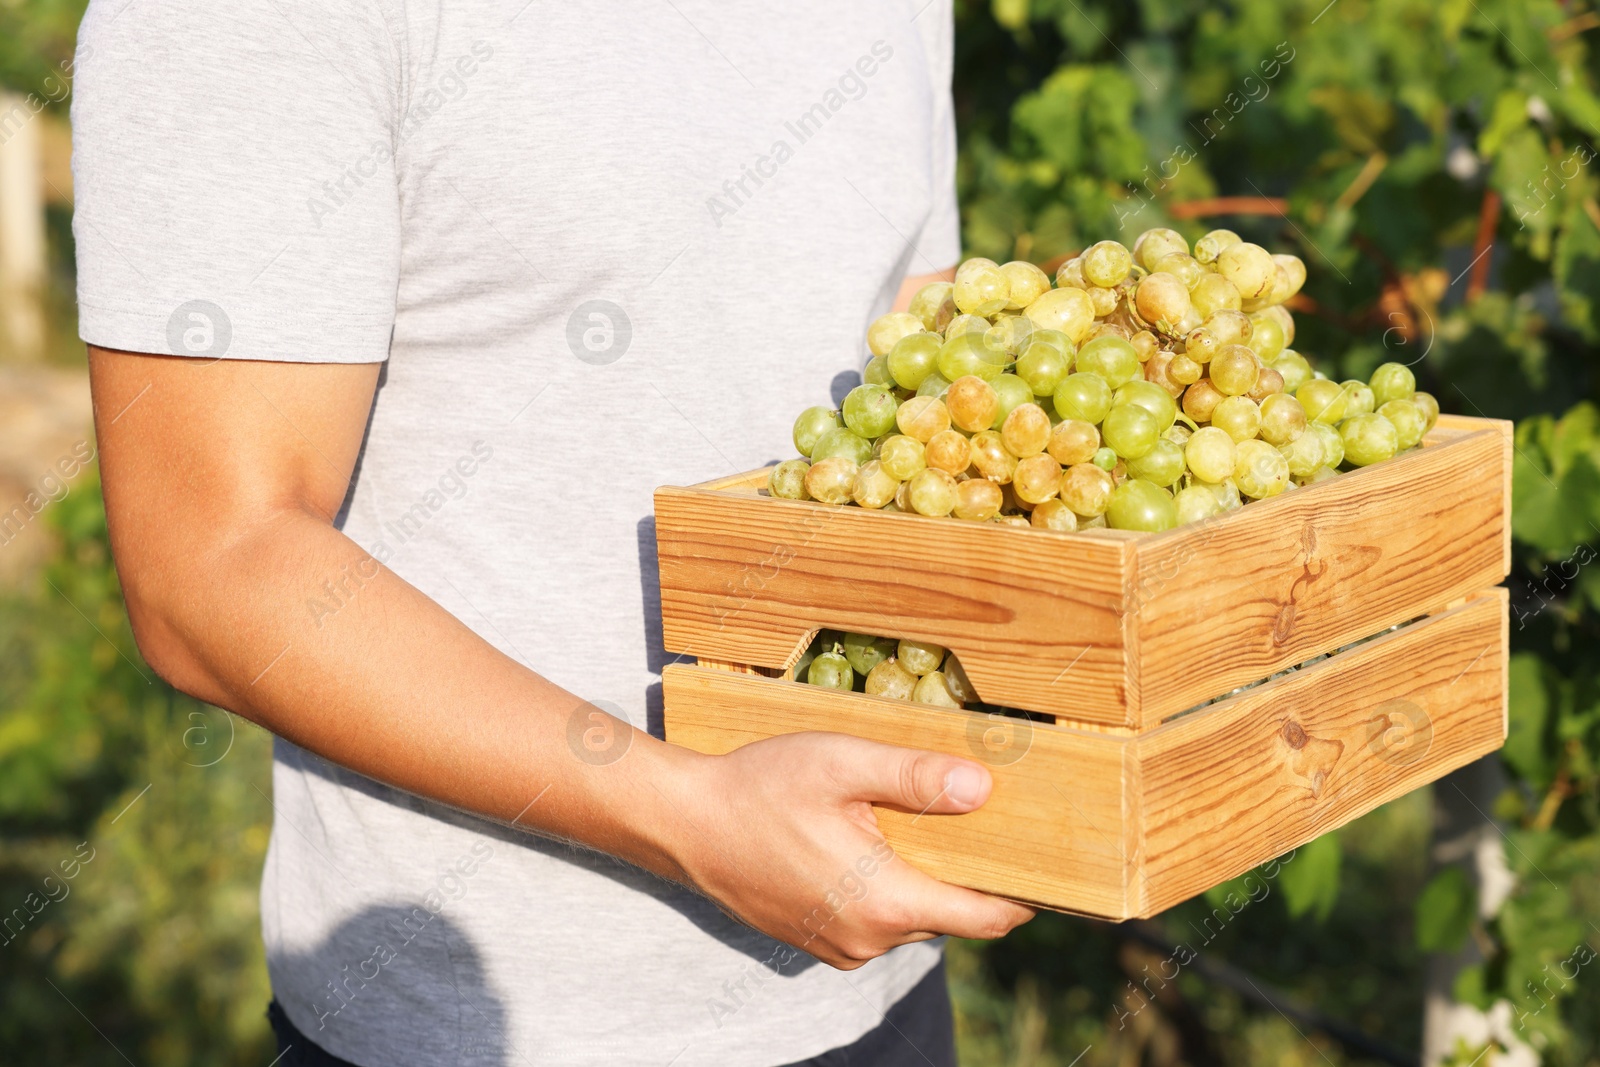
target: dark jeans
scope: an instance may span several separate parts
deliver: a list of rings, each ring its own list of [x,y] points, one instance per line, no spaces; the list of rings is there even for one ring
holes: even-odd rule
[[[957,1063],[954,1046],[952,1013],[947,988],[943,961],[887,1012],[883,1022],[851,1045],[838,1048],[789,1067],[954,1067]],[[278,1041],[280,1057],[275,1067],[356,1067],[331,1055],[298,1031],[274,1000],[266,1011]],[[365,1067],[383,1067],[375,1063]]]

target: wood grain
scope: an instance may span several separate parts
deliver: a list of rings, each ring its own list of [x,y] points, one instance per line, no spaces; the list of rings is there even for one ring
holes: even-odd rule
[[[1504,590],[1488,590],[1458,606],[1142,734],[1123,736],[833,692],[801,684],[684,665],[669,666],[664,674],[666,739],[715,754],[773,735],[811,729],[838,731],[886,743],[944,751],[984,761],[995,778],[993,797],[983,810],[962,816],[920,816],[881,810],[879,825],[901,856],[937,878],[1048,907],[1116,919],[1149,916],[1298,846],[1499,746],[1505,737],[1507,622]]]

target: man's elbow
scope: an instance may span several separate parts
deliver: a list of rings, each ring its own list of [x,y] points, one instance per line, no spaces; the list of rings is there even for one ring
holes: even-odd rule
[[[124,598],[131,629],[140,655],[155,674],[179,691],[211,703],[220,703],[226,699],[221,684],[205,666],[203,655],[193,634],[195,629],[184,617],[177,605],[183,598],[173,595],[174,591],[147,590],[147,581],[138,574],[123,574]]]

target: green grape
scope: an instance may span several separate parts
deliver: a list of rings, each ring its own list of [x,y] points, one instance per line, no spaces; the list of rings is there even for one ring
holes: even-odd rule
[[[1018,458],[1005,448],[1000,434],[990,429],[975,433],[970,440],[971,465],[976,467],[985,479],[1003,485],[1011,482]]]
[[[1113,477],[1107,470],[1093,463],[1080,463],[1067,468],[1063,473],[1058,491],[1060,497],[1075,514],[1088,518],[1101,515],[1105,512],[1116,484]]]
[[[844,456],[835,456],[817,460],[804,475],[804,488],[811,498],[825,504],[842,505],[850,502],[858,467],[856,463]]]
[[[872,385],[881,385],[893,389],[896,384],[888,370],[887,357],[883,356],[872,356],[861,373],[863,384]]]
[[[1399,449],[1397,428],[1385,417],[1375,413],[1364,413],[1349,417],[1340,423],[1338,428],[1344,444],[1344,459],[1353,466],[1362,467],[1392,458]]]
[[[1277,266],[1268,252],[1260,246],[1246,241],[1221,249],[1216,259],[1218,273],[1232,283],[1238,290],[1243,300],[1253,300],[1269,295],[1277,279],[1276,272]]]
[[[1337,428],[1326,423],[1314,421],[1308,425],[1308,433],[1314,433],[1318,438],[1322,446],[1323,465],[1336,469],[1343,463],[1345,451],[1342,436]]]
[[[1168,228],[1153,228],[1140,234],[1133,245],[1132,254],[1134,259],[1147,270],[1154,270],[1153,264],[1168,254],[1189,254],[1189,245],[1185,238],[1176,231]]]
[[[1235,465],[1235,441],[1225,430],[1215,426],[1207,426],[1198,430],[1191,436],[1184,449],[1184,453],[1187,465],[1197,478],[1206,482],[1219,482],[1231,476]]]
[[[1297,256],[1282,253],[1273,255],[1274,262],[1283,269],[1287,284],[1284,290],[1275,290],[1272,295],[1273,305],[1278,305],[1300,291],[1307,277],[1305,263]]]
[[[1033,403],[1034,395],[1030,387],[1017,376],[1013,374],[1002,374],[991,382],[997,398],[997,406],[990,428],[998,429],[1011,412],[1021,405]]]
[[[1152,451],[1163,430],[1156,417],[1143,407],[1131,403],[1112,407],[1101,425],[1101,432],[1105,443],[1124,459],[1136,459]]]
[[[1261,423],[1259,407],[1256,402],[1245,396],[1227,396],[1211,412],[1211,424],[1226,431],[1236,443],[1255,438],[1259,431]]]
[[[822,406],[815,406],[805,409],[797,418],[793,428],[793,442],[797,450],[804,456],[810,457],[816,443],[826,432],[843,426],[843,422],[838,411]]]
[[[964,703],[978,700],[978,693],[954,652],[948,654],[941,669],[945,679],[945,683],[952,696]]]
[[[1270,318],[1278,324],[1282,330],[1285,345],[1292,345],[1295,338],[1295,324],[1292,314],[1282,306],[1273,305],[1256,310],[1250,318]]]
[[[916,392],[918,396],[935,397],[942,397],[950,385],[950,381],[935,370],[927,376],[918,387]]]
[[[1057,389],[1053,398],[1055,410],[1062,418],[1077,419],[1095,425],[1102,423],[1112,406],[1113,390],[1106,380],[1098,374],[1080,371],[1068,375]]]
[[[1050,455],[1065,467],[1091,461],[1101,445],[1099,431],[1095,425],[1076,419],[1064,419],[1052,427],[1046,449]]]
[[[1000,433],[1004,446],[1015,457],[1024,458],[1044,451],[1050,440],[1051,428],[1049,417],[1039,405],[1030,402],[1016,406],[1003,420]]]
[[[1223,507],[1212,489],[1197,485],[1192,485],[1177,492],[1174,498],[1174,506],[1178,525],[1184,525],[1195,522],[1203,521],[1221,513]]]
[[[1068,373],[1072,362],[1065,352],[1049,342],[1031,339],[1015,365],[1015,374],[1027,384],[1035,396],[1051,396]]]
[[[938,335],[930,333],[916,333],[902,338],[885,358],[887,369],[894,383],[903,388],[916,390],[935,369],[938,355],[943,343]]]
[[[1316,433],[1304,432],[1294,438],[1277,445],[1279,452],[1285,457],[1291,477],[1299,478],[1307,477],[1324,464],[1325,454],[1322,437]]]
[[[950,428],[951,422],[945,402],[938,397],[918,395],[902,402],[897,410],[896,420],[898,427],[903,434],[925,444],[936,434]]]
[[[1275,318],[1258,313],[1251,317],[1252,325],[1251,339],[1249,345],[1264,362],[1269,363],[1284,351],[1286,344],[1283,329]]]
[[[1192,292],[1197,283],[1204,277],[1208,276],[1207,269],[1187,253],[1173,253],[1162,257],[1149,268],[1154,272],[1170,273],[1179,278]]]
[[[1240,294],[1232,282],[1218,274],[1206,272],[1194,285],[1190,293],[1192,305],[1204,320],[1208,321],[1218,314],[1224,312],[1238,313],[1242,305]]]
[[[1426,416],[1426,426],[1425,433],[1432,430],[1436,424],[1440,413],[1439,405],[1436,399],[1429,393],[1422,391],[1417,391],[1412,398],[1423,410]]]
[[[898,402],[891,389],[885,386],[864,384],[856,387],[848,393],[842,406],[842,412],[846,427],[859,436],[869,440],[874,439],[888,432],[894,427]]]
[[[1130,478],[1112,492],[1105,514],[1108,526],[1114,529],[1158,532],[1170,529],[1177,525],[1177,514],[1172,496],[1156,485],[1138,478]]]
[[[1164,332],[1172,332],[1194,309],[1188,287],[1175,275],[1164,272],[1154,272],[1139,280],[1135,294],[1135,305],[1139,315],[1145,322],[1162,327]]]
[[[1335,468],[1326,465],[1304,478],[1299,480],[1301,485],[1310,485],[1333,478],[1337,477],[1339,473]]]
[[[854,672],[847,658],[841,652],[829,651],[817,655],[808,667],[806,679],[809,684],[848,692],[853,690],[855,677]]]
[[[1360,414],[1369,414],[1375,412],[1375,397],[1373,391],[1364,383],[1354,378],[1340,383],[1342,388],[1346,391],[1348,399],[1345,418]]]
[[[813,464],[829,458],[842,457],[859,466],[872,458],[872,444],[845,427],[836,427],[823,434],[817,441],[812,450],[811,457]]]
[[[1051,288],[1051,279],[1038,265],[1023,261],[1011,261],[1000,266],[999,270],[1008,282],[1008,299],[1005,306],[1007,310],[1022,310]]]
[[[987,521],[999,513],[1003,503],[1003,491],[999,485],[985,478],[970,478],[957,483],[955,504],[952,513],[959,519],[974,521]]]
[[[1398,449],[1403,450],[1413,447],[1419,443],[1425,432],[1426,422],[1426,413],[1409,397],[1391,400],[1379,407],[1378,414],[1386,418],[1396,427]]]
[[[1294,350],[1285,349],[1277,358],[1271,361],[1270,366],[1280,374],[1284,381],[1284,393],[1295,394],[1302,384],[1312,379],[1313,373],[1308,361]]]
[[[1295,397],[1282,393],[1274,393],[1264,398],[1260,403],[1261,423],[1259,433],[1264,440],[1275,445],[1281,445],[1300,437],[1305,431],[1308,421],[1304,408]]]
[[[1183,387],[1198,381],[1204,371],[1202,365],[1186,353],[1180,353],[1174,357],[1168,367],[1168,377]]]
[[[769,476],[768,488],[771,495],[778,498],[796,500],[808,499],[804,484],[805,477],[810,468],[810,464],[803,460],[788,460],[775,466]]]
[[[1387,362],[1376,368],[1369,378],[1369,385],[1374,397],[1375,404],[1380,407],[1392,400],[1411,398],[1416,391],[1415,376],[1408,366],[1394,362]]]
[[[908,312],[918,317],[926,331],[937,333],[942,331],[956,312],[953,300],[953,283],[940,281],[927,284],[920,288],[911,301]]]
[[[1127,461],[1127,471],[1131,477],[1149,482],[1161,488],[1171,487],[1182,475],[1185,468],[1185,452],[1183,446],[1164,438],[1157,441],[1155,447],[1142,457]]]
[[[879,461],[887,473],[897,481],[904,482],[926,466],[923,443],[911,436],[903,434],[894,434],[885,438],[879,448]]]
[[[944,673],[936,670],[920,677],[913,691],[913,701],[923,704],[950,707],[961,707],[961,702],[950,692]]]
[[[1253,350],[1242,344],[1230,344],[1223,347],[1213,358],[1209,367],[1209,377],[1216,389],[1225,395],[1232,396],[1246,395],[1256,387],[1261,370],[1261,366]]]
[[[956,430],[946,430],[934,436],[924,448],[924,460],[928,467],[941,471],[953,477],[965,472],[972,462],[972,443],[965,435]]]
[[[886,355],[903,336],[924,330],[923,323],[919,316],[904,312],[891,312],[876,319],[869,327],[867,333],[868,346],[872,355]]]
[[[859,468],[852,483],[851,497],[856,504],[864,508],[876,510],[884,507],[894,501],[900,482],[883,469],[881,461],[875,458]]]
[[[944,332],[944,340],[948,342],[961,335],[969,333],[986,334],[992,324],[986,317],[966,314],[958,314],[949,323]]]
[[[867,675],[865,681],[865,691],[868,695],[910,701],[918,678],[904,669],[894,657],[878,662]]]
[[[895,655],[897,644],[893,639],[853,633],[846,633],[842,641],[842,651],[850,666],[856,673],[864,676],[869,674],[872,670]]]
[[[1091,285],[1101,287],[1113,287],[1128,277],[1133,264],[1132,256],[1128,249],[1119,242],[1106,240],[1093,245],[1082,254],[1081,268],[1084,279]]]
[[[1313,378],[1300,386],[1295,392],[1295,396],[1301,403],[1308,417],[1317,422],[1336,425],[1345,417],[1349,403],[1348,393],[1340,384],[1324,379]]]
[[[969,332],[947,341],[942,345],[936,358],[936,366],[939,373],[951,382],[969,375],[988,380],[998,377],[1010,361],[1005,350],[993,345],[984,334]]]
[[[1114,392],[1112,407],[1132,403],[1144,408],[1157,418],[1162,433],[1174,424],[1178,411],[1176,402],[1166,390],[1152,381],[1134,380],[1123,385]]]
[[[1057,495],[1060,487],[1063,473],[1059,464],[1047,454],[1040,453],[1019,460],[1012,476],[1012,490],[1019,499],[1027,503],[1036,505]]]
[[[1077,517],[1070,507],[1060,498],[1051,498],[1034,507],[1030,516],[1030,526],[1052,530],[1059,532],[1072,532],[1078,529]]]
[[[1252,439],[1240,442],[1236,447],[1236,460],[1233,480],[1242,494],[1253,499],[1261,499],[1283,492],[1288,486],[1290,474],[1287,459],[1272,445],[1262,440]]]
[[[939,669],[944,660],[948,650],[934,643],[909,640],[902,640],[898,643],[897,658],[902,667],[910,673],[919,678]]]
[[[1194,257],[1203,264],[1215,262],[1222,250],[1241,243],[1242,239],[1237,233],[1226,229],[1215,229],[1202,236],[1194,246]]]
[[[969,433],[992,428],[999,409],[999,396],[994,387],[980,377],[968,375],[954,380],[946,394],[945,401],[953,425]]]
[[[914,512],[921,515],[936,517],[948,516],[954,508],[956,482],[948,472],[931,467],[915,474],[907,484],[907,501]]]
[[[1095,466],[1107,472],[1114,470],[1119,460],[1117,453],[1109,447],[1102,446],[1096,450],[1090,462]]]
[[[1004,351],[1012,357],[1021,352],[1027,345],[1034,329],[1033,322],[1020,313],[1001,312],[996,316],[995,324],[985,332],[985,338],[991,345]]]
[[[1010,298],[1010,284],[1005,274],[996,266],[982,264],[975,266],[971,259],[958,270],[954,284],[953,295],[957,308],[964,313],[981,316],[990,316],[1005,308]]]
[[[1082,340],[1094,323],[1095,318],[1093,305],[1087,293],[1080,289],[1070,288],[1057,288],[1044,293],[1024,310],[1037,328],[1059,331],[1075,344]]]

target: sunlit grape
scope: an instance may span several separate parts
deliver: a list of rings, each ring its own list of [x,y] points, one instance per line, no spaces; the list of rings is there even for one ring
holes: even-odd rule
[[[1224,249],[1240,243],[1242,239],[1237,233],[1226,229],[1215,229],[1202,236],[1194,246],[1194,256],[1201,263],[1213,263]]]
[[[1224,345],[1209,327],[1203,325],[1191,331],[1185,338],[1185,354],[1199,364],[1207,364]]]
[[[1388,401],[1378,409],[1378,414],[1386,418],[1396,427],[1398,449],[1403,450],[1413,447],[1419,443],[1425,432],[1426,422],[1425,412],[1409,396]]]
[[[1185,467],[1185,452],[1183,447],[1173,441],[1163,438],[1158,440],[1153,448],[1141,458],[1127,460],[1127,471],[1131,477],[1149,482],[1163,488],[1170,487],[1183,475]]]
[[[1286,342],[1282,328],[1278,321],[1274,318],[1259,313],[1251,318],[1252,328],[1249,345],[1265,363],[1274,359],[1284,350]]]
[[[975,376],[986,380],[998,377],[1010,361],[1008,353],[993,344],[984,333],[968,332],[944,342],[936,357],[937,372],[952,382],[965,376]]]
[[[1032,510],[1030,520],[1032,527],[1053,530],[1059,532],[1072,532],[1078,529],[1077,516],[1065,502],[1057,497],[1041,502]]]
[[[956,483],[952,475],[945,471],[931,466],[915,474],[908,483],[906,498],[911,510],[921,515],[936,517],[948,516],[954,508]]]
[[[991,328],[992,324],[988,318],[982,316],[963,314],[957,314],[949,323],[944,332],[944,341],[949,341],[964,334],[971,333],[985,334]]]
[[[986,479],[1000,485],[1010,484],[1017,462],[1017,457],[1006,449],[998,432],[991,430],[986,430],[975,433],[969,441],[971,464]]]
[[[953,299],[953,283],[940,281],[925,285],[915,293],[907,312],[918,317],[926,331],[940,334],[957,312]]]
[[[1348,417],[1339,424],[1338,428],[1344,444],[1345,461],[1357,467],[1366,466],[1392,458],[1399,449],[1398,433],[1394,424],[1382,415],[1374,413],[1363,413]]]
[[[1218,404],[1223,400],[1225,395],[1212,384],[1209,378],[1202,378],[1185,390],[1182,399],[1183,411],[1189,418],[1199,423],[1209,422]]]
[[[837,427],[827,431],[818,439],[813,447],[810,457],[814,463],[823,459],[839,457],[847,459],[857,466],[872,458],[872,443],[844,427]]]
[[[1091,286],[1086,292],[1089,296],[1096,317],[1102,319],[1112,314],[1118,305],[1119,295],[1118,290]],[[1092,330],[1089,336],[1093,336]]]
[[[1027,384],[1035,396],[1051,396],[1070,370],[1071,360],[1063,351],[1051,343],[1031,340],[1015,364],[1015,374]]]
[[[1051,456],[1065,467],[1090,461],[1101,444],[1099,431],[1094,424],[1080,419],[1066,418],[1052,428],[1046,449]]]
[[[875,459],[863,465],[856,472],[851,489],[851,499],[861,507],[876,510],[893,501],[899,486],[899,481],[883,469],[881,460]]]
[[[1260,403],[1260,436],[1270,444],[1281,445],[1300,437],[1305,431],[1308,421],[1304,408],[1294,396],[1278,393],[1266,397]]]
[[[1035,399],[1030,387],[1017,376],[1009,373],[1000,375],[990,383],[995,392],[997,401],[994,415],[989,428],[998,429],[1013,410],[1021,405],[1033,403]]]
[[[1373,394],[1375,403],[1380,407],[1392,400],[1401,399],[1409,399],[1416,391],[1415,376],[1408,366],[1393,361],[1379,365],[1372,373],[1368,383]]]
[[[1318,421],[1313,421],[1308,426],[1308,433],[1315,433],[1322,445],[1324,466],[1338,468],[1344,461],[1344,446],[1342,436],[1337,428],[1332,425]]]
[[[1069,288],[1057,288],[1044,293],[1025,309],[1025,313],[1039,329],[1057,330],[1065,335],[1075,344],[1081,341],[1094,322],[1094,309],[1088,294],[1081,289]]]
[[[1193,309],[1188,288],[1176,275],[1157,271],[1148,275],[1139,281],[1135,300],[1137,311],[1144,320],[1165,330],[1174,329]]]
[[[1106,445],[1110,447],[1122,458],[1131,459],[1143,456],[1154,447],[1163,428],[1155,415],[1137,404],[1114,405],[1103,421],[1101,427],[1101,433]]]
[[[1303,432],[1291,440],[1278,443],[1277,447],[1286,460],[1291,477],[1302,478],[1307,477],[1324,464],[1325,454],[1322,439],[1317,433]]]
[[[1189,468],[1200,480],[1208,482],[1219,482],[1232,475],[1235,464],[1235,441],[1224,429],[1212,425],[1198,430],[1191,436],[1184,449],[1185,458]]]
[[[1141,369],[1136,350],[1129,341],[1113,336],[1099,336],[1084,344],[1076,354],[1075,365],[1079,371],[1096,374],[1114,389],[1140,376]]]
[[[1191,290],[1191,300],[1194,308],[1201,315],[1203,320],[1209,320],[1220,312],[1227,311],[1238,312],[1243,302],[1235,285],[1220,274],[1207,272],[1196,281]]]
[[[814,406],[804,410],[795,421],[792,435],[795,448],[804,456],[810,457],[817,441],[828,431],[843,426],[843,421],[838,411],[822,406]]]
[[[957,518],[972,521],[986,521],[999,513],[1003,497],[1001,486],[985,478],[972,478],[957,483],[955,504],[953,512]]]
[[[1192,485],[1177,492],[1174,497],[1174,505],[1178,525],[1186,525],[1190,523],[1203,521],[1221,513],[1222,506],[1214,492],[1209,488]]]
[[[942,398],[951,382],[936,370],[926,377],[916,391],[917,396]]]
[[[1019,460],[1012,479],[1012,490],[1019,499],[1035,505],[1056,496],[1061,484],[1062,472],[1060,465],[1047,454],[1037,454]]]
[[[1287,308],[1277,305],[1273,305],[1258,310],[1251,315],[1252,320],[1257,317],[1269,318],[1278,323],[1283,333],[1285,345],[1292,345],[1296,334],[1294,318]]]
[[[1130,403],[1139,405],[1156,417],[1160,432],[1164,432],[1173,425],[1178,413],[1177,404],[1170,393],[1155,383],[1142,380],[1136,380],[1127,383],[1116,390],[1113,397],[1113,406]]]
[[[1426,416],[1426,431],[1431,431],[1436,424],[1440,413],[1439,405],[1436,399],[1429,393],[1422,391],[1417,391],[1412,398],[1422,409]]]
[[[852,389],[847,395],[842,406],[842,412],[846,426],[859,436],[870,440],[885,434],[894,426],[898,402],[890,388],[884,386],[863,384]]]
[[[1312,379],[1313,373],[1308,361],[1298,353],[1292,350],[1286,349],[1270,364],[1283,378],[1283,392],[1295,394],[1300,386]]]
[[[859,675],[865,676],[882,663],[887,661],[895,655],[897,643],[893,639],[855,633],[846,633],[840,643],[842,652],[853,670]]]
[[[1186,386],[1195,383],[1201,376],[1204,369],[1201,364],[1185,353],[1175,355],[1168,367],[1167,374],[1177,384]]]
[[[810,466],[805,460],[789,460],[778,464],[772,469],[768,482],[769,493],[775,497],[794,500],[809,499],[804,487],[804,478]]]
[[[998,397],[994,387],[980,377],[968,375],[953,379],[945,397],[945,403],[952,423],[957,427],[970,433],[991,427],[997,411]]]
[[[1093,424],[1102,422],[1111,406],[1114,391],[1104,378],[1097,374],[1079,371],[1068,375],[1054,394],[1053,401],[1056,412],[1063,418],[1073,418]]]
[[[883,660],[870,670],[865,680],[865,692],[870,695],[910,701],[918,678],[903,668],[896,657]]]
[[[1260,414],[1258,404],[1244,396],[1226,396],[1218,403],[1210,415],[1212,425],[1225,431],[1237,442],[1242,442],[1256,437],[1260,427]]]
[[[954,283],[953,296],[957,309],[966,314],[989,316],[1005,308],[1010,296],[1010,284],[1005,274],[996,266],[990,266],[969,260],[958,271]]]
[[[1114,450],[1103,445],[1095,453],[1090,462],[1096,466],[1108,472],[1114,471],[1121,463],[1120,458]]]
[[[1024,261],[1012,261],[1004,264],[999,268],[1008,285],[1008,298],[1005,307],[1010,310],[1019,310],[1026,307],[1051,287],[1051,279],[1038,265]]]
[[[1261,499],[1281,493],[1288,486],[1290,474],[1287,459],[1272,445],[1257,438],[1237,443],[1234,481],[1242,494],[1253,499]]]
[[[1348,379],[1340,383],[1347,395],[1346,419],[1355,415],[1373,413],[1376,409],[1374,393],[1367,384],[1357,379]]]
[[[1248,393],[1256,384],[1260,371],[1260,364],[1254,352],[1244,345],[1232,344],[1223,347],[1212,360],[1208,368],[1209,379],[1217,390],[1227,396],[1239,396]]]
[[[1160,487],[1139,478],[1130,478],[1112,492],[1106,512],[1107,524],[1114,529],[1158,532],[1173,528],[1177,523],[1177,515],[1172,496]]]
[[[1132,256],[1128,249],[1119,242],[1106,240],[1098,242],[1087,249],[1081,256],[1083,277],[1090,285],[1100,287],[1113,287],[1127,277],[1133,264]]]
[[[1267,251],[1258,245],[1246,241],[1230,246],[1220,251],[1216,259],[1219,275],[1232,282],[1243,300],[1254,300],[1270,293],[1276,278],[1276,265]]]
[[[939,669],[945,658],[948,649],[933,643],[908,640],[900,640],[897,650],[897,658],[902,667],[914,676],[922,677]]]
[[[1082,273],[1082,260],[1081,256],[1068,259],[1058,268],[1055,279],[1055,285],[1060,288],[1072,288],[1085,289],[1088,284]]]
[[[900,340],[885,358],[887,369],[895,384],[903,388],[915,390],[936,367],[938,354],[944,342],[936,334],[923,332],[908,335]]]
[[[1164,256],[1175,253],[1188,255],[1189,247],[1185,238],[1176,231],[1168,228],[1155,228],[1143,232],[1135,242],[1132,251],[1134,259],[1147,270],[1154,270],[1153,264]]]
[[[946,707],[961,707],[960,701],[950,692],[943,672],[937,670],[920,677],[913,691],[913,701],[918,703]]]
[[[1163,272],[1173,274],[1192,290],[1200,279],[1208,275],[1208,270],[1186,253],[1171,253],[1154,262],[1150,268],[1151,272]]]
[[[965,472],[972,462],[971,447],[968,437],[953,429],[943,431],[935,435],[924,447],[924,461],[929,468],[933,468],[953,476]]]
[[[991,345],[1004,351],[1014,357],[1026,347],[1031,335],[1035,328],[1031,320],[1021,313],[1002,312],[996,316],[995,323],[984,335]]]
[[[1333,478],[1337,477],[1339,473],[1334,467],[1324,465],[1305,478],[1299,480],[1301,485],[1310,485]]]
[[[1149,360],[1159,350],[1159,342],[1155,335],[1149,330],[1140,330],[1130,336],[1129,341],[1133,345],[1138,360],[1143,363]]]
[[[1039,405],[1032,403],[1025,403],[1014,408],[1003,421],[1001,429],[1002,442],[1007,450],[1020,459],[1043,452],[1050,440],[1051,428],[1049,417]]]
[[[854,689],[854,672],[847,659],[841,652],[827,651],[816,656],[808,666],[806,679],[809,684],[848,692]]]
[[[1336,425],[1346,416],[1349,398],[1346,390],[1338,383],[1323,379],[1313,378],[1300,386],[1295,392],[1309,418],[1315,421]]]
[[[903,336],[924,330],[923,323],[920,317],[906,312],[891,312],[876,319],[868,328],[867,339],[870,352],[874,355],[886,355]]]
[[[1284,270],[1288,283],[1286,291],[1273,291],[1274,303],[1280,303],[1299,292],[1306,280],[1307,274],[1305,264],[1297,255],[1279,253],[1272,256],[1275,263]]]
[[[903,482],[925,467],[924,446],[919,440],[904,434],[894,434],[885,438],[879,446],[879,461],[887,473],[898,481]]]
[[[814,462],[804,476],[804,488],[812,499],[828,504],[841,505],[850,501],[855,478],[858,468],[857,464],[845,456],[834,456]]]
[[[1259,372],[1256,384],[1246,395],[1259,403],[1263,401],[1269,396],[1284,392],[1284,379],[1280,372],[1270,367],[1262,367]]]
[[[940,431],[949,429],[951,424],[949,414],[944,401],[936,397],[918,395],[901,403],[897,411],[897,425],[902,433],[924,444]]]

